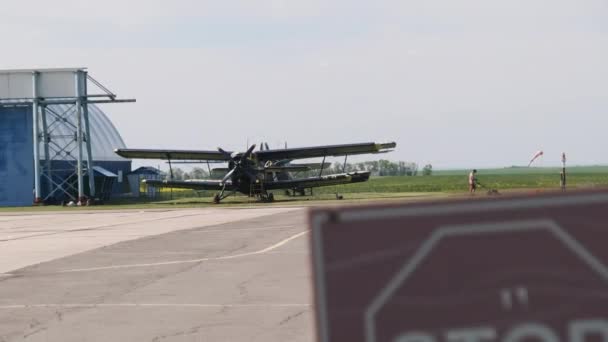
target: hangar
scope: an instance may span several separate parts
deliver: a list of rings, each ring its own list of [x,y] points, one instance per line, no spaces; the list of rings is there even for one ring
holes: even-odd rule
[[[85,68],[0,70],[0,206],[20,206],[43,202],[51,203],[66,200],[82,201],[89,198],[107,199],[110,193],[128,192],[128,186],[122,184],[131,169],[131,161],[115,155],[112,149],[125,146],[118,131],[98,105],[104,103],[134,102],[135,100],[122,100],[89,75]]]

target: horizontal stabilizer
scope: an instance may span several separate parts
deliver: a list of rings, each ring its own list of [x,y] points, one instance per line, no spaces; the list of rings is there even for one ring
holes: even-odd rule
[[[303,165],[289,165],[285,166],[273,166],[265,167],[264,170],[268,172],[297,172],[308,171],[312,169],[307,166]]]
[[[325,169],[331,167],[331,163],[329,162],[325,162],[324,164],[320,162],[318,163],[304,163],[290,164],[290,166],[303,166],[307,167],[311,170],[318,170],[322,168]]]

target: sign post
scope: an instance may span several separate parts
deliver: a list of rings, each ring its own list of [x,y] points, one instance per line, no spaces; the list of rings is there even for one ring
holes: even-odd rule
[[[381,342],[465,342],[518,341],[579,342],[608,340],[608,219],[608,192],[563,193],[529,197],[494,198],[397,205],[323,209],[311,211],[312,245],[318,341]]]
[[[562,153],[562,164],[561,181],[560,183],[562,191],[565,191],[566,189],[566,157],[565,153],[566,152]]]

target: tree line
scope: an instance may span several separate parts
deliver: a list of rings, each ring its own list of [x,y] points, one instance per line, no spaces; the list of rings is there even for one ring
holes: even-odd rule
[[[387,160],[379,160],[377,161],[369,161],[354,163],[342,163],[336,162],[323,170],[323,174],[328,174],[359,171],[370,171],[372,176],[415,176],[420,175],[427,176],[432,174],[432,164],[427,164],[420,171],[417,163],[411,162],[399,161],[395,162]],[[221,179],[225,174],[211,171],[211,175],[206,169],[199,167],[194,167],[191,171],[186,171],[179,168],[173,168],[173,179],[178,180],[203,179]],[[311,170],[294,173],[295,177],[313,177],[319,175],[320,170]],[[166,172],[162,171],[162,175],[166,178],[170,175]]]
[[[379,160],[377,161],[368,161],[356,163],[342,163],[336,162],[324,171],[325,174],[360,171],[369,171],[374,176],[414,176],[418,175],[418,167],[417,163],[401,161],[394,162],[387,160]],[[309,176],[318,175],[319,170],[313,170],[305,172]]]

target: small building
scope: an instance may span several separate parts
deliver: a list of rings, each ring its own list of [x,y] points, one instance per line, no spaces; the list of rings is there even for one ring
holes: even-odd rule
[[[101,191],[97,188],[97,184],[104,186],[104,195],[96,194],[99,199],[108,200],[111,194],[120,194],[130,191],[124,179],[131,169],[131,160],[120,157],[112,151],[116,148],[122,148],[126,146],[118,131],[102,110],[97,105],[89,105],[89,116],[91,128],[91,152],[93,161],[94,177],[101,176],[100,182],[95,179],[96,191]],[[77,181],[74,174],[75,166],[74,152],[55,150],[51,147],[48,151],[51,155],[49,168],[52,172],[53,184],[60,184],[65,183],[68,188]],[[43,198],[51,197],[55,201],[67,200],[66,196],[56,187],[52,187],[48,179],[43,178],[41,181]],[[65,146],[70,144],[70,140],[75,140],[71,135],[67,125],[57,126],[52,141],[59,146]],[[53,105],[46,109],[61,112],[70,110],[68,105]],[[46,153],[44,148],[41,152],[40,163],[44,166],[46,162]],[[85,192],[89,193],[87,176],[86,175]],[[74,186],[71,191],[75,198],[77,194]],[[110,174],[114,180],[110,182],[107,178]],[[86,149],[83,155],[87,155]]]
[[[96,197],[101,200],[106,201],[111,198],[112,194],[116,193],[115,186],[118,179],[118,175],[100,166],[93,166],[94,173],[95,187],[97,192]]]
[[[146,186],[141,185],[142,180],[161,180],[163,177],[161,171],[155,168],[148,166],[142,166],[137,169],[130,172],[127,176],[128,181],[131,195],[137,197],[145,196],[149,198],[155,198],[158,193],[158,189],[154,187]]]

